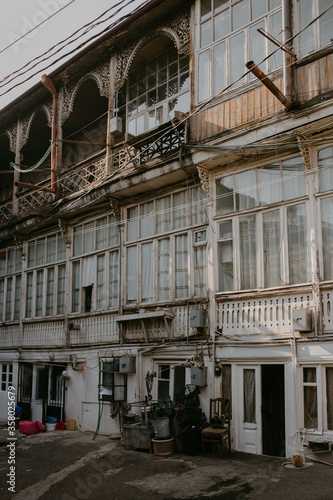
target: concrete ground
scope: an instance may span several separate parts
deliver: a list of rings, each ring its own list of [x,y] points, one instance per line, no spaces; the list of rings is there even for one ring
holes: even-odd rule
[[[7,429],[0,429],[0,500],[14,499],[21,500],[69,500],[88,499],[133,500],[154,499],[169,500],[173,499],[218,500],[270,499],[275,500],[310,498],[314,500],[331,500],[333,496],[333,468],[317,462],[307,463],[301,469],[282,464],[286,459],[258,456],[235,452],[222,458],[216,453],[209,453],[204,457],[200,455],[192,456],[177,453],[167,456],[157,456],[146,451],[125,450],[119,441],[100,435],[93,441],[93,433],[85,433],[78,431],[60,431],[46,432],[28,437],[23,436],[16,431],[16,440],[8,437]],[[12,469],[11,479],[9,462],[13,457],[15,453],[15,494],[7,489],[11,486],[7,481],[14,478]],[[14,443],[11,448],[7,444]]]

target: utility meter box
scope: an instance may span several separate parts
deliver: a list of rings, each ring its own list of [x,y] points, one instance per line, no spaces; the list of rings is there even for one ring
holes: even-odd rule
[[[202,369],[201,369],[197,367],[191,367],[191,384],[196,386],[200,386],[202,387],[207,386],[207,366]]]
[[[293,331],[298,331],[301,333],[307,333],[312,331],[312,310],[310,309],[304,309],[298,308],[300,309],[294,309],[293,312]]]
[[[110,128],[109,132],[115,136],[122,134],[122,119],[118,116],[116,116],[110,119]]]
[[[136,373],[136,357],[132,356],[122,356],[119,361],[119,373]]]
[[[190,327],[193,328],[204,328],[205,324],[205,319],[206,311],[203,309],[191,309],[190,312]]]

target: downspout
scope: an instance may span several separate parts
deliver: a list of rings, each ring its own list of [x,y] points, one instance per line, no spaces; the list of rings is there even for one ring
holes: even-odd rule
[[[289,52],[292,50],[291,43],[287,41],[291,39],[291,19],[290,4],[289,0],[282,0],[282,7],[283,45],[289,51],[283,51],[283,65],[284,87],[284,92],[285,96],[289,101],[294,102],[294,90],[293,65],[295,62],[296,57]]]
[[[51,79],[45,74],[41,78],[41,82],[52,95],[53,101],[52,126],[52,132],[51,136],[52,144],[56,143],[57,131],[57,111],[58,97],[57,92]],[[55,195],[55,199],[58,199],[60,194],[57,178],[57,155],[56,144],[51,151],[51,190]]]

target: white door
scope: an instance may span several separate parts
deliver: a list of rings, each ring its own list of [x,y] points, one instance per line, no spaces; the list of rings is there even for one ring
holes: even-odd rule
[[[260,403],[261,399],[260,378],[260,366],[239,366],[238,369],[238,427],[238,450],[255,454],[261,453],[261,420]]]

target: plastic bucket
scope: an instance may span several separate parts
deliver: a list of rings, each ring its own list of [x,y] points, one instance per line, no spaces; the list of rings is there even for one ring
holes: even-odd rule
[[[48,423],[44,424],[46,425],[46,431],[54,431],[56,427],[56,423]]]
[[[161,438],[162,437],[168,437],[170,436],[169,423],[169,418],[165,417],[164,417],[152,421],[153,429],[154,427],[155,437]]]

